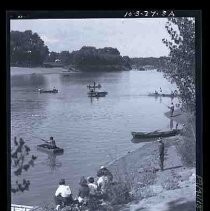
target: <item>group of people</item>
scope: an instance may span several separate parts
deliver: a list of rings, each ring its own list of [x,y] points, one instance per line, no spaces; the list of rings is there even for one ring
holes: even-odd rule
[[[73,204],[81,205],[84,204],[88,203],[91,199],[94,200],[106,200],[107,196],[107,191],[113,180],[113,176],[111,172],[105,167],[101,166],[97,173],[97,177],[98,177],[97,181],[94,180],[94,177],[90,177],[86,178],[85,177],[81,177],[79,184],[80,185],[77,199],[73,199],[73,196],[70,188],[68,184],[66,186],[65,179],[61,179],[59,183],[59,185],[55,193],[55,200],[57,207],[55,209],[60,210],[58,209],[64,206],[69,206]]]

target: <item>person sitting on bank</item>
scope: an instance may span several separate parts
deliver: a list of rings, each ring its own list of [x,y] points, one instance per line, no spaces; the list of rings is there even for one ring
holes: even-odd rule
[[[50,147],[53,149],[57,147],[56,144],[55,139],[54,141],[53,137],[50,137],[50,140],[46,142],[50,145]]]
[[[82,177],[81,178],[79,184],[80,186],[78,194],[78,202],[81,203],[87,203],[89,197],[90,191],[89,187],[87,183],[87,181],[84,176]]]
[[[73,199],[71,190],[69,186],[65,184],[65,179],[61,179],[59,183],[59,185],[55,193],[55,201],[57,206],[56,209],[58,210],[60,206],[66,206],[72,204],[74,200]]]
[[[99,190],[101,194],[103,199],[106,199],[108,197],[107,194],[108,190],[113,179],[113,175],[112,174],[106,167],[102,166],[101,167],[97,173],[98,178],[99,177],[97,181],[98,190]]]
[[[111,172],[104,166],[101,166],[98,172],[97,171],[97,175],[98,177],[103,176],[107,176],[109,180],[109,182],[112,182],[113,178],[113,176]]]
[[[96,196],[97,192],[97,186],[94,182],[94,178],[92,177],[88,177],[88,186],[90,191],[89,195],[90,193],[90,196]]]

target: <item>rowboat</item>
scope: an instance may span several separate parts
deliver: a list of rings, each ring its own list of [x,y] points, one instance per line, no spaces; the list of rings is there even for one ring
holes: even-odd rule
[[[148,139],[152,138],[167,137],[174,136],[180,134],[181,130],[182,129],[172,129],[174,130],[164,131],[155,131],[147,133],[148,132],[131,132],[131,133],[133,137],[133,138],[138,139]]]
[[[39,89],[39,92],[42,93],[58,93],[58,90],[56,89],[51,90],[47,90]]]
[[[179,96],[176,94],[165,94],[153,93],[149,93],[148,96],[159,97],[169,97],[173,98]]]
[[[37,149],[44,152],[55,153],[63,153],[64,151],[64,149],[58,147],[54,148],[53,148],[48,144],[39,144],[41,145],[37,145]]]
[[[104,97],[109,93],[107,92],[100,92],[94,91],[90,91],[89,93],[88,91],[88,96],[91,97]]]

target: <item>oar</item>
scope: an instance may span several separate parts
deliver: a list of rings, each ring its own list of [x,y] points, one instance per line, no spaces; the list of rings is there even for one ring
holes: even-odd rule
[[[46,143],[49,143],[47,141],[41,138],[40,139]]]

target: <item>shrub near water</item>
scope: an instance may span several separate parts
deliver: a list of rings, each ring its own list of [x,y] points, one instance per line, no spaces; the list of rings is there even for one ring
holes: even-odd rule
[[[177,149],[180,154],[182,160],[185,166],[190,167],[195,167],[196,165],[196,142],[195,123],[195,117],[189,117],[188,120],[187,124],[185,126],[183,136],[180,137],[180,141],[177,144]]]

